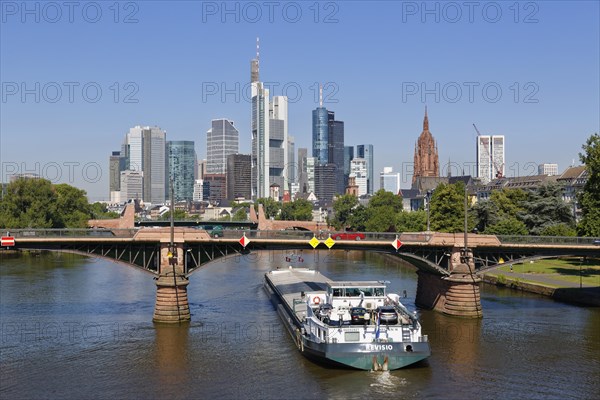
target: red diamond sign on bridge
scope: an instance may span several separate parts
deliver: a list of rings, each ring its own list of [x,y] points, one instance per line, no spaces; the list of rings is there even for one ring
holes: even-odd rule
[[[250,240],[245,236],[245,232],[242,237],[241,239],[240,237],[239,243],[245,248],[250,242]]]
[[[402,242],[397,238],[391,243],[393,247],[397,250],[402,246]]]

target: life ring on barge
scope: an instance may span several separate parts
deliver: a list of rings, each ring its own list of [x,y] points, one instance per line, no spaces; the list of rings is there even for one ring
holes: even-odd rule
[[[320,297],[316,296],[318,297],[316,297],[313,299],[313,303],[316,305],[319,305],[321,300]]]

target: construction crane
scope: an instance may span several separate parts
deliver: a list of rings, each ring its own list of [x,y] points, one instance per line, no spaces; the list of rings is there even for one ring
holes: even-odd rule
[[[485,149],[490,160],[490,165],[492,165],[495,171],[495,177],[498,178],[503,178],[502,165],[498,166],[497,162],[493,157],[490,151],[489,146],[490,142],[486,143],[483,143]],[[474,123],[473,124],[473,125],[477,133],[478,137],[482,136],[480,132]],[[491,138],[490,136],[490,140],[491,142]]]

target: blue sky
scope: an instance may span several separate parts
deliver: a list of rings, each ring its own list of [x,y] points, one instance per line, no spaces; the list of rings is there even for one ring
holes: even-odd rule
[[[256,36],[260,37],[261,81],[272,82],[273,94],[290,96],[289,131],[296,139],[296,147],[311,147],[311,110],[317,106],[315,82],[329,83],[324,105],[345,122],[346,145],[374,144],[376,174],[386,165],[403,172],[403,187],[410,186],[410,172],[415,142],[422,129],[423,107],[428,106],[430,129],[438,143],[441,164],[475,165],[475,123],[483,134],[506,135],[507,175],[528,175],[539,162],[557,162],[561,171],[574,161],[587,137],[600,129],[600,10],[598,1],[477,2],[422,2],[392,1],[294,2],[204,2],[198,1],[74,2],[71,10],[62,2],[0,2],[0,79],[3,88],[0,103],[0,153],[3,181],[12,172],[37,172],[56,182],[68,182],[86,190],[92,201],[108,198],[108,158],[112,150],[119,150],[125,133],[134,125],[158,125],[167,131],[167,140],[194,140],[199,157],[205,155],[206,132],[212,118],[232,118],[240,133],[240,152],[250,153],[250,105],[244,92],[249,80],[250,60],[254,57]]]

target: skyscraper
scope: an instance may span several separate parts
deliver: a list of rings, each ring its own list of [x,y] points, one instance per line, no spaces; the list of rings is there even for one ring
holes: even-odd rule
[[[239,152],[239,132],[234,126],[234,122],[226,119],[213,119],[211,128],[207,132],[207,168],[206,173],[213,174],[222,174],[226,173],[227,156],[231,154],[235,154]]]
[[[299,185],[299,189],[300,193],[304,193],[309,192],[308,187],[307,164],[307,160],[308,148],[298,148],[298,159],[297,180]]]
[[[369,144],[365,144],[363,145],[357,145],[357,157],[365,159],[366,163],[367,187],[367,194],[374,194],[374,150],[373,145]],[[359,184],[359,180],[356,180],[357,184]]]
[[[169,199],[175,201],[189,201],[193,200],[194,184],[194,173],[196,158],[195,145],[193,141],[167,141],[167,183],[173,178],[174,195],[174,199]],[[167,197],[170,198],[170,188],[167,184]]]
[[[119,202],[125,202],[131,199],[139,199],[143,190],[143,172],[139,171],[126,170],[120,173],[120,198]]]
[[[380,174],[380,188],[386,191],[391,192],[395,194],[398,194],[400,190],[400,173],[393,173],[393,167],[384,167],[383,171]]]
[[[143,172],[143,180],[141,197],[145,202],[149,202],[153,204],[164,204],[165,200],[166,184],[166,162],[165,158],[166,150],[166,132],[158,127],[148,127],[137,126],[130,129],[126,136],[123,148],[128,148],[128,164],[130,170]]]
[[[351,161],[354,157],[354,146],[344,146],[344,185],[348,187],[349,183],[348,179],[350,172],[350,165]]]
[[[412,181],[413,185],[415,183],[418,177],[439,177],[439,162],[437,145],[429,129],[429,123],[427,113],[427,108],[425,108],[425,112],[423,124],[423,130],[415,145],[414,160],[414,169]]]
[[[329,122],[329,129],[328,154],[329,164],[335,166],[334,180],[335,178],[335,185],[334,185],[336,194],[342,194],[345,192],[344,171],[344,121],[337,121],[332,118]]]
[[[327,164],[329,161],[329,120],[334,121],[333,113],[329,112],[325,107],[321,106],[312,111],[312,141],[313,147],[312,156],[317,158],[319,164]]]
[[[253,199],[269,197],[270,175],[270,153],[269,149],[270,139],[270,130],[269,90],[265,88],[263,84],[259,79],[259,43],[257,37],[257,49],[256,58],[251,61],[251,117],[252,161],[252,195]]]
[[[368,194],[368,189],[367,182],[368,184],[367,169],[367,160],[363,158],[357,157],[351,161],[351,170],[350,177],[354,179],[355,186],[358,186],[358,196],[362,196]]]
[[[120,191],[120,173],[126,169],[126,162],[125,157],[122,156],[121,151],[113,151],[109,159],[109,194],[113,192]]]
[[[297,183],[297,172],[298,166],[296,162],[295,151],[295,140],[294,136],[288,134],[288,144],[287,148],[288,152],[288,157],[286,166],[286,170],[288,179],[290,185],[293,183]]]
[[[248,200],[251,199],[251,156],[242,154],[233,154],[228,156],[227,161],[227,200],[233,200],[241,198]]]
[[[288,152],[288,100],[286,96],[275,96],[269,104],[269,159],[269,186],[276,184],[281,188],[280,193],[283,194],[283,190],[288,188],[287,170]]]
[[[345,192],[344,169],[344,121],[335,121],[335,113],[326,109],[322,104],[322,97],[321,95],[320,105],[312,113],[312,119],[313,157],[317,159],[316,165],[330,165],[326,174],[321,174],[320,179],[324,179],[333,176],[334,182],[331,183],[336,194],[342,194]],[[332,170],[334,175],[331,175]]]
[[[491,136],[487,135],[478,135],[476,138],[476,146],[477,176],[484,184],[489,182],[495,178],[504,176],[505,170],[504,135],[495,135]]]

